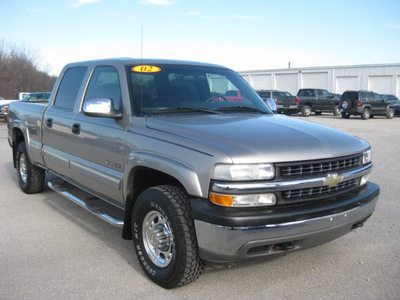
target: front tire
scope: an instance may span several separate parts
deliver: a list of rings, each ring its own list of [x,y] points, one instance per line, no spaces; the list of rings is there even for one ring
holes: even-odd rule
[[[388,119],[392,119],[394,116],[395,112],[393,108],[388,108],[386,112],[386,118]]]
[[[189,197],[185,191],[179,187],[164,185],[150,188],[141,193],[135,204],[132,218],[132,235],[137,256],[142,267],[147,276],[154,282],[164,288],[168,289],[188,284],[196,280],[200,275],[202,271],[202,262],[199,257],[197,240],[193,221],[190,214]]]
[[[16,156],[16,168],[18,181],[21,189],[27,194],[31,194],[38,193],[42,191],[45,178],[45,173],[44,169],[34,166],[31,162],[28,155],[26,147],[25,142],[21,142],[18,146]]]

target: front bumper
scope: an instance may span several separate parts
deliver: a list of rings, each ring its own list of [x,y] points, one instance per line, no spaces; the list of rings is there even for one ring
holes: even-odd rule
[[[292,210],[287,213],[281,212],[274,215],[272,211],[267,215],[257,217],[244,213],[236,214],[232,211],[220,218],[212,213],[207,217],[201,212],[199,202],[192,203],[192,213],[194,217],[197,237],[201,258],[214,262],[228,262],[303,249],[319,245],[337,238],[362,225],[365,220],[374,212],[379,193],[379,187],[375,184],[369,183],[356,194],[352,193],[348,198],[341,202],[342,206],[327,205],[322,204],[314,208],[305,206],[298,206],[296,213]],[[259,224],[261,219],[263,223]]]

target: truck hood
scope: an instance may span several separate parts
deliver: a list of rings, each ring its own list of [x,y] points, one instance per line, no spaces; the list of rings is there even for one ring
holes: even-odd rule
[[[277,115],[246,116],[240,115],[208,115],[192,116],[147,117],[146,124],[148,128],[173,135],[165,139],[176,144],[181,142],[183,146],[187,146],[194,141],[198,142],[197,147],[208,145],[198,151],[204,151],[210,147],[220,150],[230,156],[234,163],[279,162],[318,159],[349,155],[368,149],[370,144],[362,140],[344,132],[314,123]],[[190,141],[182,141],[182,137]],[[181,138],[175,140],[173,136]]]

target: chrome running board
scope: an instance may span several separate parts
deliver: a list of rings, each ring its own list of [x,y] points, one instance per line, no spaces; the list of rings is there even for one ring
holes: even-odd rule
[[[94,207],[92,203],[89,203],[68,191],[69,184],[61,179],[57,178],[48,182],[48,187],[71,201],[81,207],[103,220],[117,228],[123,228],[124,222],[112,216],[101,208]],[[94,200],[92,196],[90,200]],[[102,201],[96,198],[96,202],[97,200]]]

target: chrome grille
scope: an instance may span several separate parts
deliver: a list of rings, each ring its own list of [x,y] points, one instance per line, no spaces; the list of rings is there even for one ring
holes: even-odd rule
[[[284,165],[280,167],[280,173],[281,177],[307,176],[315,174],[343,170],[358,166],[360,165],[361,156],[357,156],[355,157],[351,157],[319,162],[313,162],[294,164],[286,166]]]
[[[284,199],[292,199],[307,198],[317,196],[347,189],[357,185],[357,179],[350,179],[352,180],[345,181],[340,183],[336,186],[333,187],[325,186],[309,188],[304,189],[290,190],[282,192],[282,195]]]

